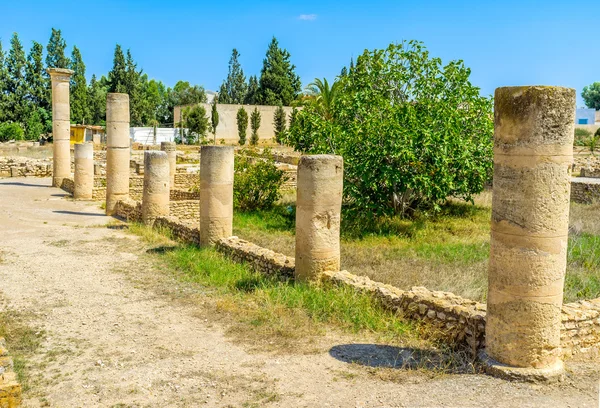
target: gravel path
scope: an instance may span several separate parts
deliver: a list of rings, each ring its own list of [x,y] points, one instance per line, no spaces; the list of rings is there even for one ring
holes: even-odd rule
[[[433,377],[419,373],[407,373],[400,382],[380,380],[376,369],[346,362],[350,357],[379,363],[390,359],[390,348],[373,345],[351,345],[353,339],[332,335],[325,336],[319,352],[312,354],[276,354],[252,350],[226,336],[226,329],[197,304],[179,302],[138,282],[159,272],[134,237],[120,230],[103,227],[109,220],[95,204],[70,201],[60,190],[49,187],[50,179],[12,179],[0,179],[0,249],[5,259],[0,265],[0,293],[6,301],[1,305],[33,315],[31,324],[44,330],[47,338],[33,361],[38,379],[24,404],[28,407],[46,406],[59,407],[229,407],[438,407],[597,407],[597,362],[568,363],[569,379],[562,384],[549,386],[510,383],[481,375],[439,375]]]

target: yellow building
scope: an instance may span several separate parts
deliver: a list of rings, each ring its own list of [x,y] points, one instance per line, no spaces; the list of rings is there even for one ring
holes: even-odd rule
[[[101,126],[82,125],[70,124],[70,144],[73,145],[77,143],[92,142],[96,143],[100,143],[104,140],[105,136],[105,129]]]

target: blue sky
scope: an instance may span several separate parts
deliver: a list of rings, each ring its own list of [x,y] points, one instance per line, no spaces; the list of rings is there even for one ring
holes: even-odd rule
[[[131,49],[134,58],[149,76],[173,86],[177,80],[186,80],[216,91],[226,74],[231,49],[235,47],[241,54],[241,62],[246,75],[259,73],[267,45],[273,35],[279,39],[280,45],[288,49],[304,85],[319,77],[334,78],[341,68],[365,49],[381,48],[404,39],[422,40],[433,55],[443,60],[462,59],[472,70],[471,82],[481,88],[483,94],[492,94],[497,86],[538,84],[566,86],[577,89],[578,105],[583,105],[579,95],[584,86],[600,79],[600,58],[598,32],[597,1],[454,1],[327,1],[194,1],[122,0],[96,1],[0,0],[0,38],[6,51],[11,34],[17,31],[26,49],[34,39],[46,46],[52,27],[61,29],[70,49],[75,44],[80,48],[90,77],[92,73],[106,74],[111,67],[115,43]]]

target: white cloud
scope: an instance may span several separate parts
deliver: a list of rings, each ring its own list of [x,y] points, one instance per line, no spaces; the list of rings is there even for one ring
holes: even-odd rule
[[[317,19],[317,14],[301,14],[298,18],[299,20],[306,21],[313,21]]]

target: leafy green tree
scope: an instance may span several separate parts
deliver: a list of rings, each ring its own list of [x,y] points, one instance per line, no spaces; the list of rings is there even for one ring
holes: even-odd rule
[[[331,108],[331,120],[324,118],[318,107],[310,104],[300,111],[287,134],[288,142],[298,150],[308,153],[326,153],[342,155],[344,159],[344,209],[353,216],[388,216],[396,214],[410,215],[417,209],[438,210],[449,196],[469,200],[482,189],[491,176],[493,123],[491,98],[480,96],[480,90],[469,83],[470,70],[460,61],[451,61],[443,67],[440,59],[430,57],[422,42],[410,41],[391,45],[385,50],[364,51],[347,76],[339,79],[339,87]]]
[[[259,85],[258,80],[256,76],[251,76],[248,83],[247,92],[244,99],[244,104],[254,105],[258,103],[258,97]]]
[[[134,61],[130,50],[127,50],[126,57],[126,65],[125,88],[130,97],[130,102],[131,120],[132,126],[144,126],[144,119],[151,120],[151,108],[147,106],[144,99],[145,87],[147,86],[148,78],[142,71],[137,69],[137,65]]]
[[[211,108],[211,127],[214,139],[214,144],[216,144],[216,137],[217,127],[219,123],[219,114],[217,108],[218,98],[214,97]]]
[[[281,144],[286,131],[287,120],[285,112],[281,104],[276,109],[274,113],[274,117],[273,122],[274,127],[275,139],[277,143]]]
[[[45,128],[44,119],[42,115],[46,112],[43,108],[34,109],[30,112],[26,121],[25,139],[30,140],[38,140],[43,132],[44,134]]]
[[[45,73],[43,59],[43,47],[40,43],[33,41],[33,44],[28,55],[27,60],[25,74],[25,78],[28,88],[29,99],[33,105],[50,111],[52,107],[47,103],[50,99],[50,91],[48,87],[48,82],[45,77]]]
[[[189,82],[185,81],[178,81],[173,89],[173,100],[174,106],[191,105],[201,103],[205,103],[207,100],[206,93],[203,87],[196,85],[192,86]]]
[[[584,87],[581,95],[587,107],[596,110],[600,110],[600,82],[595,82],[590,85]]]
[[[6,70],[7,76],[5,89],[7,93],[6,119],[23,125],[26,121],[29,111],[28,100],[27,102],[28,88],[25,78],[26,62],[25,52],[19,39],[17,33],[14,33],[11,39],[11,46],[6,61]]]
[[[209,127],[209,120],[207,116],[206,109],[201,105],[195,105],[195,106],[186,108],[183,113],[184,125],[188,130],[188,144],[193,144],[197,139],[199,142],[205,137]]]
[[[108,92],[113,93],[127,93],[127,71],[126,67],[125,58],[121,47],[118,43],[115,48],[113,62],[113,66],[111,70],[108,74]]]
[[[22,140],[24,135],[23,129],[18,123],[14,122],[5,122],[0,124],[0,142],[4,142],[12,140]]]
[[[61,30],[57,30],[52,27],[52,33],[48,44],[46,48],[47,53],[46,58],[46,66],[49,68],[70,68],[70,61],[65,52],[67,46],[65,41],[62,37]]]
[[[106,120],[106,97],[108,90],[108,80],[103,76],[100,81],[97,80],[95,75],[92,75],[88,89],[88,105],[90,117],[90,124],[97,125],[104,125]]]
[[[261,119],[261,115],[257,107],[256,106],[254,110],[251,114],[250,119],[252,132],[251,136],[250,143],[252,146],[256,146],[258,143],[259,139],[258,132],[259,127],[260,129]]]
[[[71,63],[71,68],[74,72],[71,77],[70,90],[70,98],[71,120],[72,122],[80,124],[90,124],[91,118],[89,107],[89,98],[87,82],[85,75],[86,68],[79,50],[75,45],[72,50]]]
[[[245,145],[246,141],[247,130],[248,124],[248,115],[244,107],[240,107],[238,110],[236,115],[238,132],[239,139],[239,143],[241,146]]]
[[[221,86],[219,94],[219,99],[220,103],[229,104],[243,104],[246,96],[248,85],[247,86],[245,76],[238,59],[240,55],[238,51],[234,47],[229,63],[229,68],[227,77]]]
[[[290,55],[287,50],[279,48],[277,39],[274,36],[268,48],[264,61],[259,82],[258,99],[259,103],[266,105],[275,105],[282,104],[288,106],[296,99],[301,90],[301,84],[299,76],[295,72],[295,67],[290,61]]]

